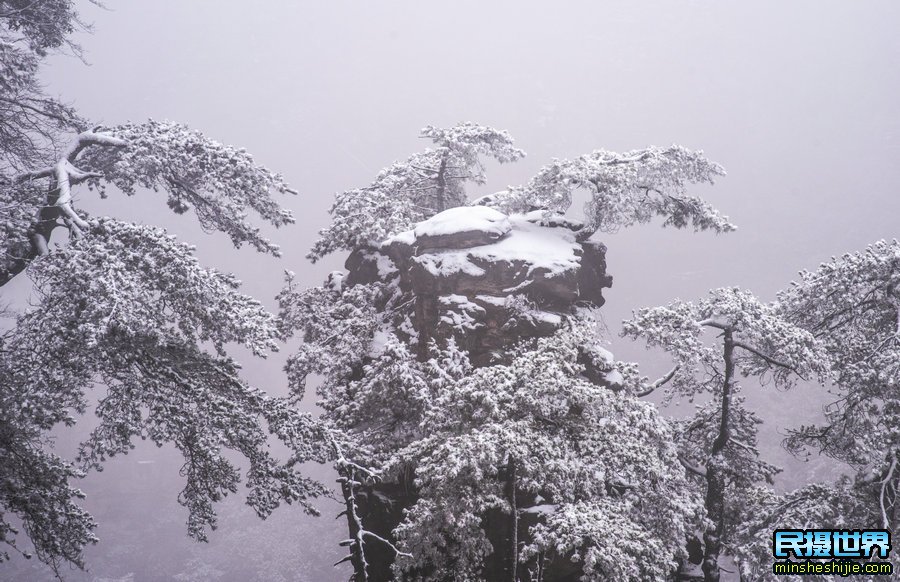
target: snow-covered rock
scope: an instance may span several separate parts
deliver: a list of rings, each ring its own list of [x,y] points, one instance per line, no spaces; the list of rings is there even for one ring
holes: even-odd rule
[[[467,349],[475,362],[488,363],[492,353],[523,337],[547,335],[559,327],[576,304],[603,305],[602,289],[611,286],[611,278],[606,274],[605,247],[602,243],[577,241],[575,233],[580,224],[563,216],[540,211],[508,216],[494,209],[482,206],[465,206],[447,210],[417,225],[414,229],[391,237],[377,247],[354,252],[348,259],[346,285],[379,281],[393,281],[416,300],[415,327],[419,338],[443,339],[452,335]]]
[[[483,206],[473,207],[465,206],[450,209],[440,213],[419,224],[412,230],[418,250],[443,248],[460,249],[490,244],[506,235],[512,228],[509,218],[499,211]],[[408,233],[398,235],[401,240],[408,240]]]

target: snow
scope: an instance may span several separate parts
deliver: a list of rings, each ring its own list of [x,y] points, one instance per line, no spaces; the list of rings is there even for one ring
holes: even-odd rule
[[[561,325],[562,319],[560,315],[555,313],[544,311],[535,310],[529,313],[533,320],[547,323],[557,326]]]
[[[460,251],[458,252],[431,253],[418,256],[413,259],[420,264],[433,275],[447,277],[457,273],[464,273],[476,277],[484,276],[485,271],[470,261],[467,256],[466,251]]]
[[[409,316],[407,314],[402,320],[396,329],[406,334],[410,338],[412,343],[416,343],[418,340],[418,333],[413,324]]]
[[[415,243],[416,237],[415,233],[412,229],[408,231],[404,231],[390,237],[384,241],[383,240],[382,246],[388,246],[393,242],[397,242],[408,245],[412,245]]]
[[[440,316],[440,321],[447,324],[460,331],[473,330],[483,327],[483,324],[478,323],[468,312],[464,311],[462,312],[450,311]]]
[[[388,329],[381,328],[374,333],[369,351],[369,356],[376,357],[382,354],[388,341],[390,340],[391,334]]]
[[[522,513],[531,514],[545,515],[549,515],[555,513],[559,505],[553,504],[543,504],[521,509]]]
[[[441,296],[439,299],[442,304],[471,311],[484,312],[484,309],[480,306],[470,301],[466,296],[454,294]]]
[[[557,327],[562,324],[562,319],[561,315],[553,312],[534,309],[528,309],[524,315],[534,321],[548,323]],[[474,297],[475,300],[490,305],[503,308],[510,308],[515,310],[514,302],[511,297],[506,296],[500,297],[491,295],[479,294]]]
[[[379,279],[386,280],[391,275],[399,271],[398,270],[393,261],[387,256],[380,253],[376,253],[376,265],[378,272]]]
[[[328,276],[324,285],[325,287],[333,290],[339,292],[343,291],[343,280],[345,277],[345,273],[342,271],[336,271],[331,272]]]
[[[493,243],[464,249],[441,250],[416,256],[415,260],[435,276],[448,276],[458,273],[481,277],[485,272],[472,260],[487,262],[523,262],[527,264],[529,273],[541,268],[547,277],[557,276],[567,271],[578,268],[581,248],[572,230],[542,226],[531,221],[528,215],[515,215],[507,216],[489,207],[459,207],[441,213],[429,220],[419,224],[413,232],[415,236],[445,234],[477,229],[506,235]],[[409,233],[403,233],[387,240],[385,244],[401,239],[407,242]]]
[[[567,217],[561,214],[552,212],[545,210],[534,210],[523,215],[526,220],[543,226],[556,227],[563,227],[572,230],[578,230],[584,227],[584,222],[577,219]]]
[[[574,233],[566,229],[550,228],[529,222],[524,215],[514,215],[509,217],[512,228],[509,236],[493,244],[467,249],[471,256],[491,261],[524,261],[530,265],[530,270],[541,268],[546,269],[552,277],[568,270],[578,268],[580,245],[576,242]]]
[[[483,314],[485,310],[480,306],[472,302],[466,297],[462,295],[451,294],[439,297],[440,303],[448,308],[440,317],[441,321],[461,330],[469,329],[472,330],[482,326],[483,324],[478,323],[473,314]]]
[[[480,294],[475,296],[475,299],[484,303],[500,307],[505,307],[506,303],[506,296],[496,296],[490,295]]]
[[[592,346],[592,350],[596,356],[600,357],[605,363],[611,366],[615,363],[615,358],[613,354],[608,350],[596,345]]]
[[[507,191],[503,191],[496,194],[487,194],[470,201],[469,204],[471,206],[485,206],[490,205],[498,194],[502,194]]]
[[[605,373],[604,378],[609,384],[616,386],[620,386],[624,385],[624,378],[622,374],[617,370],[612,370]]]
[[[413,231],[415,237],[448,235],[462,232],[475,231],[481,231],[499,239],[511,230],[510,221],[506,215],[494,209],[483,206],[463,206],[446,210],[418,224]]]

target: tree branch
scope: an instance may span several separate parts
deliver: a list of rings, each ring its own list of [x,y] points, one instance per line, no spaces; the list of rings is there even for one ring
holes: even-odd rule
[[[72,206],[72,186],[90,179],[103,177],[99,173],[80,170],[73,164],[80,152],[88,147],[95,146],[121,148],[127,146],[127,142],[115,137],[98,133],[99,127],[93,130],[80,133],[63,153],[57,162],[51,166],[19,174],[12,181],[13,185],[46,178],[51,179],[51,184],[46,195],[46,202],[40,209],[37,219],[26,239],[17,244],[21,247],[20,256],[0,261],[0,286],[4,285],[26,268],[34,258],[48,254],[50,237],[56,225],[56,219],[61,215],[76,235],[89,228],[89,224],[79,216]]]
[[[675,366],[666,374],[652,383],[644,387],[644,390],[635,395],[638,397],[644,397],[649,395],[657,389],[670,381],[681,367],[680,364]]]
[[[748,351],[764,360],[769,364],[787,369],[793,372],[803,379],[806,379],[794,366],[785,362],[776,359],[740,341],[734,341],[733,345]]]
[[[733,329],[731,325],[715,320],[711,318],[709,318],[697,322],[697,324],[701,326],[712,327],[717,328],[723,330],[728,330]]]

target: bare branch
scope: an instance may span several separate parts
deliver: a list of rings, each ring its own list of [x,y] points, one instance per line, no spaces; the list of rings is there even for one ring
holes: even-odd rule
[[[370,537],[375,539],[381,542],[387,546],[394,552],[395,556],[399,556],[413,558],[412,554],[400,551],[395,545],[388,540],[372,532],[367,530],[363,530],[361,534],[365,537]]]

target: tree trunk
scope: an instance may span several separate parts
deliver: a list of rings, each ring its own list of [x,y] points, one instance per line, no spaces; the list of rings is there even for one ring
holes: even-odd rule
[[[26,239],[10,245],[11,249],[7,255],[0,260],[0,288],[7,283],[20,273],[25,270],[32,260],[38,256],[37,248],[31,240]]]
[[[36,217],[36,221],[27,239],[17,241],[11,246],[13,251],[0,259],[0,288],[27,268],[30,263],[41,254],[41,244],[37,241],[39,240],[45,245],[49,243],[52,232],[57,226],[56,220],[61,217],[61,211],[55,204],[60,194],[55,182],[51,182],[48,193],[46,203],[40,207]]]
[[[437,189],[436,212],[439,213],[446,209],[446,169],[448,158],[448,151],[446,148],[442,155],[437,175]]]
[[[348,547],[350,552],[349,557],[354,570],[351,580],[355,582],[364,582],[368,580],[368,576],[364,545],[360,543],[360,537],[361,525],[355,490],[356,483],[353,469],[347,469],[346,475],[342,474],[339,480],[345,502],[345,514],[348,523],[349,539],[354,541]]]
[[[719,558],[722,544],[721,540],[724,528],[725,507],[726,469],[724,455],[724,449],[730,437],[730,410],[734,373],[734,354],[733,331],[727,328],[724,332],[724,346],[725,376],[723,385],[722,406],[719,432],[713,444],[706,472],[707,488],[705,503],[707,516],[713,525],[704,534],[704,559],[702,565],[705,582],[719,582],[720,578]]]
[[[507,470],[507,477],[505,490],[505,494],[510,505],[509,530],[507,565],[506,570],[508,582],[517,582],[518,578],[517,570],[519,553],[518,548],[518,510],[516,500],[517,478],[517,469],[515,459],[513,455],[509,455]]]

